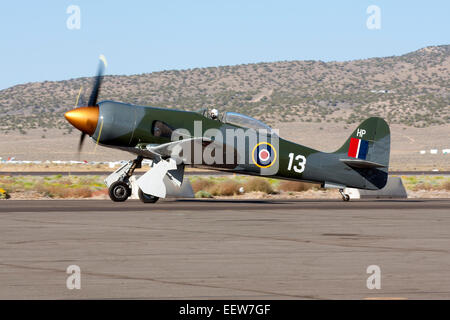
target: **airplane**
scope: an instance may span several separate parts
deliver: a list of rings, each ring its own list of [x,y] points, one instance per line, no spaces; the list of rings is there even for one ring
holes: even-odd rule
[[[259,120],[236,112],[220,112],[216,109],[210,110],[206,108],[199,111],[189,111],[148,106],[142,106],[109,100],[97,101],[102,82],[106,60],[101,56],[97,74],[94,79],[94,85],[87,104],[78,96],[75,109],[65,112],[65,117],[71,125],[81,131],[78,149],[79,153],[87,134],[99,145],[126,151],[136,155],[135,159],[127,162],[105,179],[111,200],[118,202],[126,201],[132,192],[131,178],[136,168],[140,168],[144,159],[151,162],[151,168],[136,180],[140,200],[145,203],[154,203],[160,198],[166,197],[169,184],[176,188],[182,187],[185,165],[242,174],[282,179],[319,183],[324,188],[337,188],[345,202],[350,200],[349,195],[344,193],[344,188],[355,188],[373,190],[382,189],[387,184],[390,149],[390,130],[386,121],[378,117],[370,117],[359,125],[340,148],[333,152],[323,152],[280,138],[277,132]],[[334,134],[325,130],[327,135]]]

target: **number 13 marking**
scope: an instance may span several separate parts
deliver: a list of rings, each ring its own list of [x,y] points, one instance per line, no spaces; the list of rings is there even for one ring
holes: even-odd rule
[[[295,172],[300,173],[301,173],[305,170],[306,160],[305,156],[301,155],[298,155],[294,157],[294,153],[290,153],[289,155],[289,159],[288,170],[291,171],[292,169],[293,168]],[[294,158],[298,163],[295,165],[293,165]]]

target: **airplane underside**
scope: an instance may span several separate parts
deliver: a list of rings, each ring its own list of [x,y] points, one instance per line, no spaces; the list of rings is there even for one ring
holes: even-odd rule
[[[145,203],[154,203],[161,198],[165,198],[169,195],[166,190],[179,190],[183,184],[185,164],[177,164],[173,158],[163,159],[155,161],[154,157],[146,159],[152,160],[151,169],[149,170],[136,180],[136,184],[138,188],[138,195],[140,200]],[[133,176],[135,169],[140,168],[144,157],[140,155],[134,160],[131,160],[116,170],[105,179],[105,183],[108,187],[110,199],[117,202],[125,201],[131,196],[133,186],[131,177]],[[345,186],[343,185],[317,181],[311,180],[288,178],[290,180],[314,183],[320,183],[323,188],[338,188],[344,201],[349,201],[349,196],[343,192]],[[200,168],[224,172],[229,172],[247,175],[259,176],[256,172],[252,173],[244,170],[233,170],[206,165],[190,165],[191,167]],[[277,178],[286,179],[286,177],[272,176],[272,178]]]

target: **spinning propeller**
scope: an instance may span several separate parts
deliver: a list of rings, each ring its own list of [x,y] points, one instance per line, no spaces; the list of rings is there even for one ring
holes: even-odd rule
[[[86,135],[92,136],[96,129],[99,116],[99,108],[97,101],[103,77],[104,69],[107,65],[105,57],[101,54],[97,73],[94,79],[94,84],[86,106],[82,93],[81,95],[82,89],[81,87],[77,97],[76,108],[65,113],[65,117],[71,124],[82,132],[80,138],[78,148],[78,152],[81,151]]]

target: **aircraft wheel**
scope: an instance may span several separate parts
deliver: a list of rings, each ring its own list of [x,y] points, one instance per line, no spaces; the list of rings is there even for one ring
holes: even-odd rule
[[[154,196],[149,194],[145,194],[139,187],[138,193],[139,199],[144,203],[154,203],[158,201],[159,197]]]
[[[126,201],[131,194],[131,190],[127,184],[125,182],[121,181],[117,181],[113,183],[112,183],[108,190],[109,192],[109,196],[111,200],[117,202],[121,202]]]
[[[348,194],[344,194],[342,197],[344,202],[345,200],[346,202],[350,200],[350,196]]]

